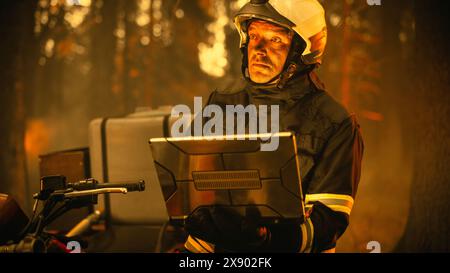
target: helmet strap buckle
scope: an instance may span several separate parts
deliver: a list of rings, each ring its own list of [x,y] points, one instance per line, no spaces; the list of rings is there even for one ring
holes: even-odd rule
[[[277,86],[280,89],[284,88],[284,87],[292,76],[297,72],[298,66],[296,63],[292,62],[288,67],[280,76]]]

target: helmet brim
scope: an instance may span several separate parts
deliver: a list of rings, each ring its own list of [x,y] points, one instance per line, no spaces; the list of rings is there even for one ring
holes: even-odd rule
[[[241,27],[243,22],[253,19],[258,19],[270,22],[279,25],[288,29],[291,29],[296,26],[294,23],[279,13],[269,2],[262,4],[255,4],[250,2],[245,5],[242,8],[235,16],[235,23]]]

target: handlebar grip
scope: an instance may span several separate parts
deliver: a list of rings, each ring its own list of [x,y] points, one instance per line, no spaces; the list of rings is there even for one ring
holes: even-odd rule
[[[145,183],[144,181],[140,181],[140,182],[127,185],[128,186],[125,186],[129,192],[136,191],[140,192],[145,191]]]
[[[139,181],[141,182],[133,183],[121,183],[123,184],[117,183],[111,183],[97,184],[97,187],[95,188],[126,188],[128,192],[140,191],[139,192],[146,190],[145,189],[145,182],[143,181]]]
[[[44,253],[46,252],[46,248],[45,243],[41,239],[35,238],[31,236],[27,236],[21,241],[17,244],[13,244],[5,246],[0,246],[0,253]]]

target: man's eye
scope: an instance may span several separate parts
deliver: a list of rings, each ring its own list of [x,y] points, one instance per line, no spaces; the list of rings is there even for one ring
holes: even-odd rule
[[[256,39],[256,35],[255,34],[251,34],[250,33],[249,38],[252,40]]]
[[[273,37],[271,40],[272,42],[277,43],[281,43],[282,42],[281,38],[277,37]]]

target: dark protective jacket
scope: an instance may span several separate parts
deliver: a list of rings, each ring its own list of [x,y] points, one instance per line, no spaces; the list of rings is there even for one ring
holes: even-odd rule
[[[344,232],[349,223],[349,218],[353,205],[360,177],[362,157],[364,147],[359,125],[354,115],[349,113],[346,109],[328,94],[314,72],[296,76],[282,89],[275,87],[263,87],[244,81],[240,82],[229,88],[213,92],[209,99],[208,104],[220,105],[224,110],[226,105],[280,105],[280,132],[291,131],[295,132],[298,144],[303,191],[305,198],[306,209],[310,211],[310,216],[301,226],[283,225],[275,225],[270,228],[274,242],[268,251],[283,251],[320,252],[334,248],[337,240]]]

